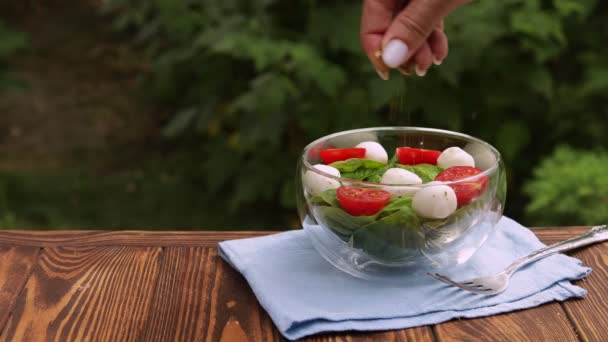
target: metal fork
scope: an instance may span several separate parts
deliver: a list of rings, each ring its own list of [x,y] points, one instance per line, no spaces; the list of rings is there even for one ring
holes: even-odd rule
[[[517,270],[526,265],[556,253],[563,252],[603,241],[608,240],[608,229],[606,225],[593,227],[585,233],[581,235],[537,250],[519,259],[499,273],[491,276],[480,277],[457,282],[444,275],[436,273],[426,273],[439,280],[464,290],[482,294],[491,295],[498,294],[506,290],[509,284],[509,279]]]

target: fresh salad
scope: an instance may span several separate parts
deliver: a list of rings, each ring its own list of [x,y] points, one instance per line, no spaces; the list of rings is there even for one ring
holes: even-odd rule
[[[425,240],[421,226],[441,226],[441,222],[451,217],[462,215],[474,207],[475,200],[483,194],[488,184],[488,176],[477,177],[472,181],[450,184],[445,182],[455,181],[484,172],[475,166],[475,159],[460,147],[450,147],[442,151],[405,147],[397,147],[391,159],[382,145],[374,141],[365,141],[353,147],[320,150],[319,157],[323,162],[312,167],[331,176],[365,182],[354,186],[312,171],[306,171],[303,177],[303,183],[317,218],[338,236],[349,244],[383,260],[398,260],[419,249]]]

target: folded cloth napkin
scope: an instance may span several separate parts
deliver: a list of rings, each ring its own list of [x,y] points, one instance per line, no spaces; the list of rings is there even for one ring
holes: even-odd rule
[[[434,324],[457,318],[468,318],[485,316],[537,306],[547,302],[585,296],[587,291],[572,284],[568,281],[585,277],[592,270],[583,266],[579,260],[562,254],[551,256],[523,268],[512,277],[510,287],[502,294],[490,296],[471,293],[454,288],[428,276],[414,275],[401,285],[365,280],[353,277],[333,267],[317,253],[303,230],[297,230],[268,236],[222,242],[219,246],[220,255],[246,278],[258,300],[268,313],[282,334],[291,340],[322,332],[351,330],[366,331],[396,329]],[[499,222],[495,232],[469,261],[447,273],[460,280],[476,276],[491,274],[502,269],[518,258],[544,246],[531,231],[510,219],[503,217]]]

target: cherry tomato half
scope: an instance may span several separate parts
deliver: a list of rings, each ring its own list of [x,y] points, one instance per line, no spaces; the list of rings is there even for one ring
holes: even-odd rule
[[[437,150],[422,149],[407,147],[401,147],[396,149],[397,156],[401,164],[406,165],[414,165],[424,163],[426,164],[437,165],[437,160],[442,151],[435,151]]]
[[[337,161],[341,161],[353,158],[365,158],[366,148],[340,148],[338,149],[325,149],[320,151],[320,156],[325,164],[330,164]]]
[[[457,198],[458,206],[466,205],[481,194],[486,189],[488,181],[488,176],[483,176],[474,181],[453,184],[449,184],[455,192]],[[456,180],[472,176],[483,172],[481,169],[468,166],[454,166],[446,169],[438,174],[435,179],[437,181],[456,181]]]
[[[384,190],[379,189],[355,187],[351,186],[343,186],[337,189],[337,198],[341,206],[345,211],[354,216],[366,216],[375,214],[384,208],[389,201],[391,197],[390,193]]]

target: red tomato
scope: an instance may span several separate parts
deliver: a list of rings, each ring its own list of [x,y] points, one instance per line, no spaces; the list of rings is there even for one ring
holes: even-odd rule
[[[474,181],[470,182],[458,183],[450,185],[455,192],[459,206],[465,205],[469,203],[483,192],[487,186],[488,180],[488,176],[483,176]],[[481,169],[467,166],[454,166],[446,169],[438,174],[435,179],[437,181],[452,181],[476,175],[483,172]]]
[[[375,214],[384,208],[389,201],[391,197],[390,193],[384,190],[379,189],[355,187],[351,186],[343,186],[337,189],[337,198],[341,206],[345,211],[354,216],[366,216]]]
[[[437,160],[442,151],[435,151],[437,150],[422,149],[407,147],[401,147],[396,149],[397,156],[401,164],[406,165],[414,165],[424,163],[433,165],[437,165]]]
[[[320,151],[320,156],[325,164],[330,164],[337,161],[341,161],[353,158],[364,158],[366,152],[366,148],[341,148],[337,149],[325,149]]]

